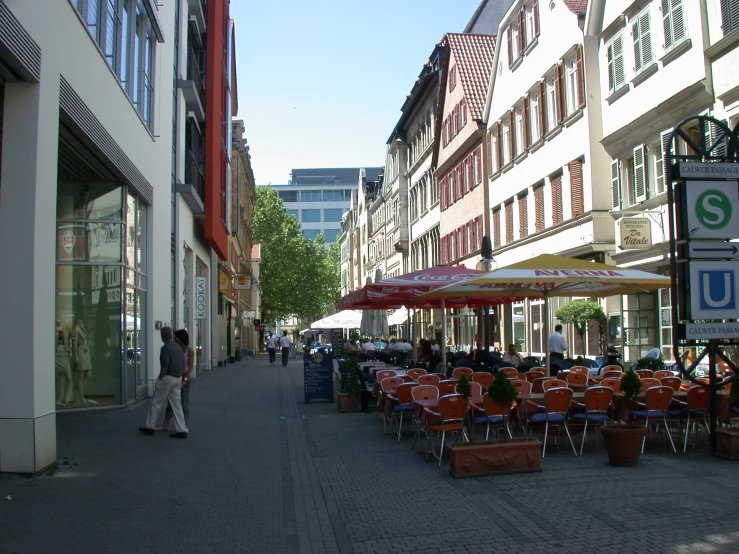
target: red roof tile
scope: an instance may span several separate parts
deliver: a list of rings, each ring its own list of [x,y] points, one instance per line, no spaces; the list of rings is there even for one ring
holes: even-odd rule
[[[571,12],[577,15],[585,15],[587,10],[588,0],[564,0],[565,5],[568,7]]]
[[[496,41],[496,37],[492,35],[458,34],[447,34],[445,38],[456,61],[458,75],[464,91],[471,119],[482,119],[488,85],[491,74]]]

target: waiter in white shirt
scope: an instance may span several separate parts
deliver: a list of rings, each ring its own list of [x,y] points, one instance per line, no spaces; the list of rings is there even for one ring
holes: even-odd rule
[[[282,349],[282,365],[286,367],[288,364],[288,358],[290,347],[291,342],[289,336],[287,335],[287,331],[283,330],[283,336],[279,338],[279,343]]]
[[[562,335],[562,324],[556,324],[554,333],[550,335],[548,343],[549,349],[550,363],[555,361],[564,359],[564,353],[568,348],[568,346]]]

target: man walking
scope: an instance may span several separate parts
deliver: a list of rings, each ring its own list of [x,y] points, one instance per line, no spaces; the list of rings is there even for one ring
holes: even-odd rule
[[[278,338],[273,331],[267,338],[267,349],[269,356],[269,361],[271,366],[275,366],[276,354],[276,349]]]
[[[288,358],[290,347],[291,342],[289,336],[287,335],[287,331],[283,330],[283,336],[279,340],[280,345],[282,349],[282,365],[287,367],[288,363]]]
[[[559,360],[564,360],[564,351],[568,349],[568,346],[561,333],[562,331],[562,324],[556,324],[554,333],[550,336],[548,341],[549,349],[550,363],[552,366],[551,370],[553,375],[556,375],[557,371],[553,366]]]
[[[182,378],[184,369],[184,354],[182,348],[173,341],[173,333],[171,327],[164,327],[161,331],[161,338],[164,343],[160,351],[160,374],[155,385],[155,389],[145,426],[138,429],[142,432],[150,435],[154,434],[160,411],[169,402],[172,409],[176,432],[169,436],[173,438],[187,438],[188,434],[181,403]]]

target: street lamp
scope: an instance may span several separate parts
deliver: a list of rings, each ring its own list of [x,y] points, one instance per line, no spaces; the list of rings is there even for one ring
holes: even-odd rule
[[[498,265],[492,255],[492,246],[489,236],[483,236],[480,253],[482,258],[476,265],[476,269],[488,273],[497,269]],[[484,314],[483,323],[483,329],[485,352],[488,353],[490,349],[490,335],[488,327],[489,321],[489,305],[485,305],[483,309]]]

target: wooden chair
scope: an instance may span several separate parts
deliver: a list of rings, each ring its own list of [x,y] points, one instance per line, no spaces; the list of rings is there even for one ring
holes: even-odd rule
[[[438,386],[441,397],[442,396],[455,393],[457,382],[456,380],[447,379],[440,381]]]
[[[659,370],[654,372],[653,377],[654,378],[661,380],[661,379],[671,377],[675,377],[675,375],[672,371],[668,370]]]
[[[407,371],[407,375],[409,375],[413,380],[417,382],[418,377],[422,376],[427,374],[427,371],[425,369],[415,368]]]
[[[502,430],[508,433],[509,437],[512,438],[509,423],[510,406],[503,406],[493,401],[491,397],[487,393],[483,396],[484,414],[474,418],[472,422],[476,425],[485,423],[486,427],[485,441],[489,439],[489,433],[491,429]],[[473,436],[474,434],[474,426],[473,428]]]
[[[567,388],[567,382],[563,380],[559,379],[550,379],[542,383],[543,392],[545,393],[549,390],[553,388]]]
[[[541,378],[546,376],[545,372],[540,370],[539,368],[534,368],[529,371],[523,374],[526,380],[533,383],[536,379]]]
[[[439,398],[439,391],[438,387],[431,385],[418,385],[412,389],[411,394],[414,402],[421,400],[435,400]],[[416,428],[414,438],[411,448],[414,449],[417,438],[420,442],[420,433],[422,429],[425,431],[425,425],[429,422],[423,416],[424,409],[416,406],[414,420],[415,418]]]
[[[446,434],[452,432],[457,433],[464,432],[464,420],[466,409],[466,405],[464,397],[458,394],[451,394],[439,397],[439,407],[438,412],[427,409],[425,411],[430,418],[430,422],[426,425],[427,450],[428,452],[428,441],[430,433],[434,432],[441,436],[438,457],[432,442],[432,452],[435,458],[439,461],[438,466],[440,467],[444,449]]]
[[[476,372],[472,374],[472,381],[478,383],[482,386],[484,390],[487,390],[494,380],[494,376],[492,374],[485,372]]]
[[[573,420],[580,422],[584,421],[583,435],[581,442],[580,455],[582,455],[583,449],[587,434],[588,423],[591,423],[595,427],[596,447],[598,449],[598,428],[605,424],[607,417],[607,412],[611,404],[613,393],[611,388],[603,386],[589,387],[585,392],[585,412],[579,413],[573,415]]]
[[[677,452],[670,433],[668,421],[668,408],[672,399],[673,391],[670,387],[664,386],[654,386],[647,389],[645,393],[645,409],[632,410],[632,419],[635,421],[644,420],[644,425],[648,428],[650,423],[662,423],[664,426],[674,452]],[[643,440],[641,453],[643,453],[646,440],[646,435]]]
[[[440,384],[441,379],[438,374],[425,374],[427,375],[422,375],[417,378],[416,382],[420,385],[432,385],[438,388],[439,382]]]
[[[502,371],[508,378],[513,379],[517,379],[519,374],[517,369],[513,367],[504,367],[499,369],[499,371]]]
[[[394,421],[398,418],[398,443],[402,435],[402,427],[405,414],[409,414],[410,419],[415,409],[413,402],[412,390],[420,385],[413,383],[403,383],[397,387],[394,394],[386,393],[390,401],[390,415],[391,429],[393,429]]]
[[[559,426],[563,426],[574,453],[577,457],[577,451],[572,440],[567,423],[568,417],[568,410],[572,400],[573,392],[571,389],[563,387],[551,388],[545,392],[544,405],[544,412],[533,414],[529,420],[532,425],[540,424],[544,424],[544,433],[543,442],[542,459],[545,458],[549,424],[557,426],[557,434],[559,434]]]
[[[458,380],[460,376],[464,374],[465,375],[469,377],[473,374],[473,370],[470,368],[462,367],[458,367],[453,370],[453,377]]]
[[[653,372],[652,370],[644,369],[640,369],[635,371],[636,374],[641,378],[653,378]]]

